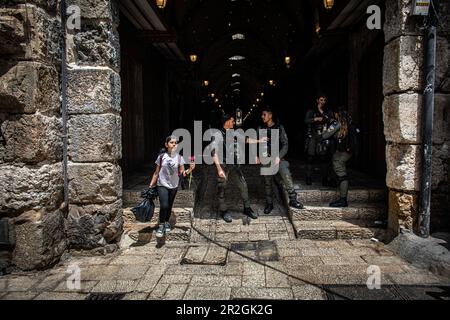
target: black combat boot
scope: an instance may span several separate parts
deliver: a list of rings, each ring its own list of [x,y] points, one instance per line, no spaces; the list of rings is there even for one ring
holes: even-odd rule
[[[268,204],[265,206],[264,213],[265,214],[270,214],[274,208],[273,204]]]
[[[334,208],[344,207],[348,207],[347,199],[348,198],[344,197],[330,203],[330,207],[336,207]]]
[[[290,200],[289,202],[289,206],[296,209],[303,209],[304,207],[302,203],[297,200]]]
[[[250,207],[246,207],[248,208],[244,208],[244,215],[245,215],[253,219],[257,219],[258,218],[257,216]]]
[[[304,207],[302,203],[297,200],[297,194],[294,190],[293,192],[289,193],[289,206],[296,209],[303,209]]]
[[[232,222],[232,218],[231,215],[228,210],[221,212],[221,215],[223,219],[225,222],[230,223]]]

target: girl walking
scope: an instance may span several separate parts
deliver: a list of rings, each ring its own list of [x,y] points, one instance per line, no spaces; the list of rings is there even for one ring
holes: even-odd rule
[[[168,136],[165,141],[165,148],[163,149],[155,162],[156,166],[156,170],[153,176],[150,184],[150,188],[157,188],[160,203],[159,226],[156,232],[156,237],[161,238],[167,233],[171,231],[171,226],[169,222],[173,205],[178,189],[180,178],[180,176],[186,176],[192,172],[195,167],[195,163],[191,162],[189,170],[185,170],[185,162],[182,156],[176,152],[178,141],[177,137],[173,136]]]

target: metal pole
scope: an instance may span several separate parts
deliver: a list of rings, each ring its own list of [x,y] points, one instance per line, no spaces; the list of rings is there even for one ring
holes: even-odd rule
[[[420,205],[419,228],[419,236],[426,238],[430,236],[430,215],[431,195],[432,173],[432,137],[433,127],[435,82],[436,52],[436,36],[437,36],[433,9],[437,9],[433,7],[430,11],[429,24],[427,32],[427,47],[425,67],[426,82],[423,97],[423,132],[422,137],[423,143],[422,166]]]
[[[63,167],[64,189],[64,209],[68,211],[69,204],[68,171],[68,148],[67,125],[67,72],[66,49],[66,0],[61,0],[60,6],[61,22],[61,111],[62,115],[63,135]]]

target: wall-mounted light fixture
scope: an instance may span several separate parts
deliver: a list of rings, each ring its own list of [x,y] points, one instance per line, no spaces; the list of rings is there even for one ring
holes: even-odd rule
[[[157,3],[158,8],[163,9],[165,8],[167,1],[168,0],[156,0],[156,5]]]

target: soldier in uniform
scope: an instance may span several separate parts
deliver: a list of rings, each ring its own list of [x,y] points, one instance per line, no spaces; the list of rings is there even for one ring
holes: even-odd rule
[[[322,134],[326,129],[329,122],[333,117],[332,111],[326,108],[327,97],[323,94],[320,94],[317,99],[317,104],[316,108],[307,112],[305,118],[305,123],[307,126],[307,136],[305,149],[307,154],[307,163],[306,184],[311,186],[312,182],[313,163],[317,160],[321,165],[322,185],[328,185],[328,176],[327,172],[329,161],[331,145],[331,141],[326,139],[322,139]]]
[[[288,151],[288,138],[284,128],[278,121],[274,123],[273,116],[273,112],[269,106],[266,106],[262,111],[262,117],[263,125],[257,129],[267,129],[267,142],[261,145],[262,151],[265,157],[271,157],[272,130],[277,129],[279,130],[279,143],[280,149],[279,154],[275,159],[275,165],[278,166],[278,172],[274,175],[264,175],[266,200],[266,205],[264,211],[265,214],[269,214],[273,209],[273,181],[281,182],[289,196],[289,206],[298,209],[303,209],[303,204],[297,200],[297,194],[295,190],[291,174],[289,168],[289,162],[284,159]],[[260,159],[256,159],[257,163],[260,164]]]
[[[349,185],[346,164],[357,150],[357,136],[360,130],[355,127],[347,113],[341,108],[335,115],[336,120],[334,120],[322,135],[322,139],[334,139],[336,143],[336,149],[332,157],[332,161],[333,169],[338,181],[338,190],[340,197],[339,199],[330,203],[330,207],[348,207],[347,197]]]
[[[225,191],[228,181],[234,181],[238,188],[244,204],[244,215],[257,220],[257,216],[250,206],[247,183],[241,169],[240,164],[245,151],[240,149],[241,147],[236,138],[231,146],[227,145],[226,135],[228,130],[233,129],[235,125],[235,120],[231,115],[225,114],[222,118],[223,127],[221,130],[221,139],[215,139],[213,155],[214,163],[217,170],[217,191],[219,206],[219,210],[222,217],[227,223],[232,223],[232,218],[230,213],[227,209],[227,206],[225,202]],[[260,142],[259,140],[255,140],[247,137],[240,137],[247,143],[256,143]],[[220,161],[217,151],[216,153],[217,148],[222,148],[224,161]],[[227,153],[234,159],[233,163],[226,163]],[[222,145],[217,142],[221,140],[223,141]],[[238,132],[234,133],[239,136]]]

